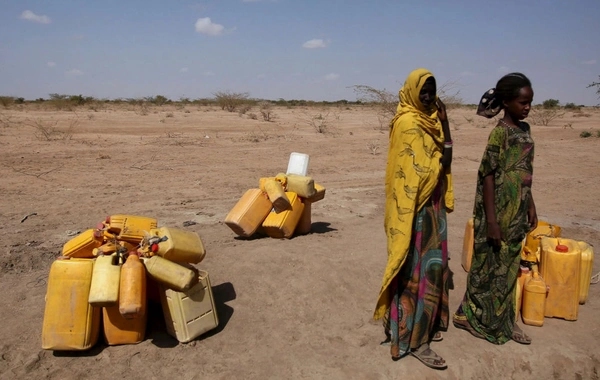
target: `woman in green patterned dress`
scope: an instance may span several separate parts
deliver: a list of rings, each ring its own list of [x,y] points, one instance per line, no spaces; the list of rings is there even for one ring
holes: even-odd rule
[[[522,344],[530,344],[531,340],[515,322],[515,309],[513,300],[520,260],[521,244],[528,231],[537,226],[537,214],[531,190],[534,152],[534,145],[528,124],[522,121],[528,116],[533,98],[533,91],[529,79],[521,73],[510,73],[501,78],[494,89],[487,91],[482,98],[476,114],[490,118],[504,110],[504,115],[490,134],[479,170],[474,210],[474,249],[471,268],[467,278],[467,286],[464,298],[453,318],[455,327],[467,330],[472,334],[496,344],[502,344],[511,339]]]

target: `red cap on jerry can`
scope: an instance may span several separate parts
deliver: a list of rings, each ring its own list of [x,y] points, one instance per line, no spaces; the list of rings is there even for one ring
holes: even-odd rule
[[[556,247],[556,251],[559,252],[564,253],[568,252],[569,249],[568,248],[566,245],[558,244]]]

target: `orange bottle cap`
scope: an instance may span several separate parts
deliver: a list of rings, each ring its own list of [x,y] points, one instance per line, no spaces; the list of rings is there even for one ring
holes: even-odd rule
[[[559,252],[563,253],[568,252],[569,248],[565,245],[560,244],[556,246],[556,251]]]

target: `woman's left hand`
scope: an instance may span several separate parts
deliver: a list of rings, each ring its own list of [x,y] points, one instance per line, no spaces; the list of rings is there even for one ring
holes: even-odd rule
[[[441,122],[447,122],[448,120],[445,104],[438,98],[436,101],[437,114],[440,121]]]
[[[531,207],[528,211],[528,220],[530,228],[530,230],[536,229],[538,222],[537,214],[535,208],[531,209]]]

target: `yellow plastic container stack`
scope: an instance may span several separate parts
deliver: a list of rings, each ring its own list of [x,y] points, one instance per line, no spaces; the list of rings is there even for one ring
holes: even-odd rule
[[[466,224],[464,237],[463,242],[463,246],[461,262],[462,267],[465,271],[469,272],[471,266],[474,247],[474,229],[473,218],[470,218]]]
[[[94,264],[94,260],[62,258],[53,262],[49,272],[42,332],[42,348],[49,350],[87,350],[97,342],[100,325],[100,308],[93,307],[88,302]]]
[[[120,277],[121,268],[118,264],[116,254],[108,256],[98,256],[95,261],[88,300],[89,304],[95,307],[113,306],[118,304]]]
[[[104,236],[101,231],[93,229],[88,229],[69,241],[63,246],[62,255],[75,258],[93,258],[94,256],[93,251],[104,244]]]
[[[533,274],[524,286],[522,304],[522,311],[521,311],[523,322],[528,325],[537,326],[543,326],[547,295],[547,287],[545,281],[540,275],[536,267],[534,267]]]
[[[248,237],[255,233],[258,228],[262,223],[272,209],[272,204],[266,193],[258,189],[249,189],[239,200],[226,217],[224,222],[228,226],[239,236]]]
[[[290,201],[291,209],[278,213],[271,211],[262,224],[264,232],[269,236],[275,238],[291,238],[302,214],[304,206],[295,192],[285,192]]]
[[[179,292],[161,287],[160,294],[167,332],[181,342],[188,342],[208,331],[218,327],[218,319],[214,302],[211,285],[208,273],[204,271],[199,271],[198,283],[190,289],[184,292]]]
[[[580,292],[581,262],[581,252],[578,242],[569,239],[542,237],[540,245],[541,254],[540,263],[540,271],[542,276],[550,288],[546,302],[545,313],[545,317],[556,317],[568,320],[576,320],[578,315]]]
[[[202,241],[197,233],[180,229],[168,227],[162,227],[150,230],[150,235],[155,237],[167,239],[157,243],[157,249],[154,253],[168,260],[177,262],[192,263],[196,264],[200,262],[204,259],[206,252]]]
[[[585,242],[579,240],[578,244],[581,252],[581,267],[580,284],[579,303],[584,305],[587,301],[589,292],[589,288],[592,274],[593,266],[594,251],[592,246]]]

